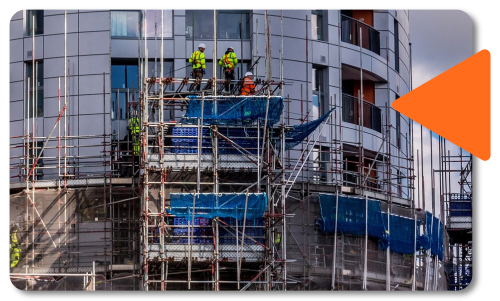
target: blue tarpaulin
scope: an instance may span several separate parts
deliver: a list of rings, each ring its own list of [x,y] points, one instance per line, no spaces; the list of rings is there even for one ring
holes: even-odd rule
[[[280,96],[270,96],[269,98],[265,96],[243,97],[214,97],[208,96],[203,98],[200,96],[188,96],[189,102],[188,109],[181,122],[184,124],[196,124],[201,117],[201,108],[203,102],[203,125],[246,125],[254,123],[259,119],[264,120],[267,112],[267,117],[268,125],[272,126],[279,121],[283,110],[283,98]],[[269,99],[269,107],[267,107]]]
[[[405,254],[412,254],[417,250],[428,240],[426,236],[420,236],[420,226],[422,221],[417,220],[416,243],[414,239],[415,235],[415,219],[392,214],[390,216],[390,232],[387,223],[387,213],[381,211],[381,201],[353,197],[342,195],[338,195],[338,211],[336,214],[336,195],[330,194],[319,194],[321,217],[318,221],[321,231],[331,233],[335,231],[335,217],[338,217],[337,225],[338,231],[345,234],[358,235],[365,235],[366,231],[366,201],[368,201],[368,236],[379,239],[379,247],[384,250],[389,246],[393,252]]]
[[[196,194],[194,198],[195,205],[194,212],[195,217],[213,218],[216,217],[230,217],[242,220],[244,218],[245,206],[247,200],[247,210],[246,219],[251,220],[262,217],[267,207],[267,195],[264,193],[249,193],[248,196],[244,193],[224,193],[220,194],[208,193]],[[193,193],[171,193],[170,208],[166,208],[168,212],[180,217],[192,218],[193,210]]]
[[[291,149],[300,143],[305,139],[313,132],[314,132],[319,125],[328,117],[335,108],[332,108],[330,111],[319,118],[310,122],[298,125],[293,126],[289,128],[285,129],[285,150]]]

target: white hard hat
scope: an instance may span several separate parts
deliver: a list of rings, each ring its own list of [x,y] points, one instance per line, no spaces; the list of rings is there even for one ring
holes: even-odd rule
[[[198,47],[199,48],[206,48],[205,44],[204,43],[200,43]]]
[[[245,78],[247,76],[253,76],[252,72],[246,72],[245,74]]]
[[[226,49],[230,49],[233,50],[235,49],[231,46],[230,46]]]

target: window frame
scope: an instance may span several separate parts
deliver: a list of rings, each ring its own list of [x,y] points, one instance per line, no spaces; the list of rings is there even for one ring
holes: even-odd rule
[[[217,39],[222,40],[251,40],[251,18],[252,12],[249,10],[216,10],[217,14]],[[206,13],[213,16],[214,10],[185,10],[185,36],[187,41],[193,39],[193,33],[196,34],[197,28],[204,28],[209,29],[202,34],[203,35],[194,36],[194,39],[201,40],[213,39],[213,17],[209,17],[210,21],[204,16],[196,16],[196,13]],[[247,25],[242,29],[237,29],[238,37],[231,38],[227,37],[222,37],[220,32],[221,28],[225,28],[220,23],[223,18],[223,15],[239,15],[241,20],[242,14],[246,16],[243,21]],[[202,18],[201,24],[206,23],[203,25],[197,24],[195,21],[193,25],[193,16],[196,21]]]
[[[34,35],[43,35],[44,33],[44,10],[26,10],[25,13],[25,27],[24,36],[28,37],[33,35],[32,32],[32,22],[33,12],[36,12],[35,21],[36,24],[35,31]]]
[[[311,38],[312,40],[323,41],[327,41],[327,19],[328,11],[322,10],[312,10],[311,13]],[[319,17],[321,17],[321,22],[318,22]],[[316,28],[316,32],[314,32],[314,25]],[[316,16],[315,21],[312,20],[314,20],[313,16]],[[317,24],[320,23],[322,24]]]
[[[33,78],[32,74],[33,68],[33,61],[25,61],[24,64],[25,68],[24,73],[24,77],[26,81],[26,85],[28,82],[28,78],[31,74],[30,80],[30,84],[26,86],[26,96],[27,98],[25,104],[24,111],[28,113],[24,115],[30,117],[28,118],[33,118],[32,108],[36,105],[37,107],[36,117],[44,117],[44,73],[43,60],[35,60],[35,71],[37,83],[35,89],[37,93],[33,90]],[[36,96],[36,98],[33,97]]]

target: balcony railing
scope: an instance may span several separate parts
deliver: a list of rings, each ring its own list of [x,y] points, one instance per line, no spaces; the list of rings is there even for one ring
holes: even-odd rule
[[[359,46],[360,44],[359,29],[362,28],[362,47],[375,53],[380,55],[380,33],[376,30],[368,25],[347,16],[343,15],[341,17],[341,38],[342,42],[344,42]]]
[[[359,121],[358,115],[361,107],[359,102],[359,98],[346,94],[342,94],[342,121],[358,125]],[[363,108],[362,125],[378,132],[381,132],[381,109],[370,103],[366,101],[363,101]]]

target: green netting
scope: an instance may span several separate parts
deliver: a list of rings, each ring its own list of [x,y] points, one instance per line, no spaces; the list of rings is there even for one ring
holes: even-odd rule
[[[331,113],[335,108],[332,108],[329,112],[317,119],[313,121],[299,125],[296,125],[289,128],[285,129],[285,150],[291,149],[297,145],[301,142],[313,132]]]
[[[419,227],[421,221],[417,219],[417,242],[414,241],[415,233],[415,221],[414,219],[391,214],[390,219],[390,234],[387,230],[387,213],[381,212],[381,202],[374,200],[368,200],[368,236],[379,239],[379,247],[384,250],[390,245],[391,251],[404,254],[412,254],[421,247],[420,242],[426,239],[421,239]],[[345,234],[358,235],[365,235],[366,215],[366,199],[340,195],[338,197],[338,231]],[[336,195],[328,194],[319,194],[321,217],[318,222],[321,231],[330,233],[335,231],[336,201]]]
[[[213,218],[216,217],[230,217],[242,220],[245,214],[245,204],[247,201],[247,208],[246,219],[251,220],[262,217],[267,207],[267,195],[264,193],[249,193],[247,198],[247,194],[243,193],[226,193],[222,194],[206,193],[201,194],[185,193],[171,193],[170,208],[165,209],[170,213],[180,217],[192,218],[193,210],[193,196],[195,201],[194,210],[195,217]]]
[[[196,124],[201,117],[201,108],[203,102],[203,125],[210,125],[216,124],[221,125],[246,125],[254,123],[259,119],[265,120],[267,110],[267,121],[269,126],[272,126],[279,121],[283,110],[283,98],[280,96],[270,96],[269,98],[265,96],[245,97],[214,97],[188,96],[189,102],[188,108],[181,122],[184,124]],[[267,109],[268,99],[269,101],[269,106]]]

